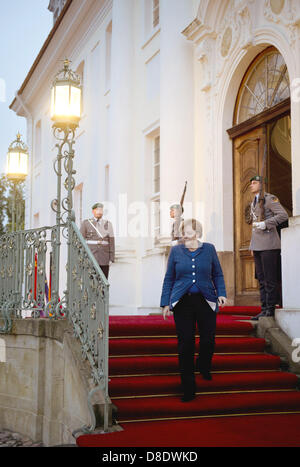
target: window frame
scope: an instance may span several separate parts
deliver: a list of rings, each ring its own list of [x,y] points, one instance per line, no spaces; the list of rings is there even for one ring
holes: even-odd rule
[[[160,135],[158,132],[155,136],[154,134],[152,138],[151,163],[151,197],[150,199],[152,207],[151,213],[152,217],[152,223],[155,242],[157,242],[160,235],[161,228],[160,211],[160,167],[161,163],[160,156]],[[158,212],[158,225],[156,222],[156,211],[155,206],[157,202],[159,207]],[[157,166],[159,169],[159,176],[157,180],[155,177],[155,170]],[[159,191],[155,190],[155,185],[158,179],[158,185]]]

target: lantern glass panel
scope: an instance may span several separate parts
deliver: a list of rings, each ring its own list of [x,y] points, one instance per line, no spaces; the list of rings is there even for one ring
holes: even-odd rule
[[[70,113],[69,104],[69,96],[70,94],[69,89],[69,85],[55,85],[57,86],[53,89],[54,93],[53,102],[52,117],[68,117]]]
[[[80,119],[81,115],[81,89],[77,87],[68,84],[62,85],[57,85],[52,89],[51,102],[51,117],[53,120],[57,119]]]
[[[80,118],[81,116],[81,89],[74,86],[72,86],[71,89],[70,109],[70,115],[75,117]]]
[[[7,175],[15,175],[21,178],[23,177],[25,178],[28,174],[28,154],[26,153],[15,151],[10,151],[7,156]]]

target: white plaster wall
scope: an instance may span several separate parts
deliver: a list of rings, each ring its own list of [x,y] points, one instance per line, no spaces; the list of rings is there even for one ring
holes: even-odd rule
[[[287,310],[277,310],[275,314],[275,318],[277,323],[283,332],[289,336],[291,340],[298,339],[300,338],[300,312],[298,308],[298,310]],[[299,304],[298,307],[299,308]]]
[[[193,168],[194,146],[194,85],[193,62],[193,50],[192,45],[186,42],[181,32],[184,28],[193,18],[192,2],[185,2],[181,0],[161,0],[160,4],[161,26],[161,85],[160,108],[161,150],[161,201],[168,204],[179,203],[185,181],[189,182],[185,202],[193,202],[194,178]],[[165,216],[169,214],[168,211],[161,214]],[[160,218],[163,225],[164,219]]]
[[[300,7],[299,2],[286,2],[293,10],[294,21],[287,22],[286,10],[277,18],[270,16],[265,2],[258,0],[223,1],[193,0],[161,0],[161,24],[151,32],[145,26],[145,2],[132,0],[91,2],[75,0],[62,28],[58,30],[39,66],[40,79],[29,83],[22,97],[32,113],[34,126],[36,121],[42,120],[42,165],[33,168],[33,176],[40,172],[42,189],[38,199],[33,199],[28,211],[28,227],[32,225],[32,216],[40,204],[40,225],[53,224],[55,217],[48,206],[56,193],[56,179],[52,166],[56,153],[49,115],[49,89],[60,59],[70,56],[74,70],[84,60],[84,114],[76,134],[75,154],[76,184],[83,183],[83,217],[89,217],[91,206],[95,201],[114,201],[115,212],[104,214],[113,221],[117,238],[120,227],[118,195],[126,192],[129,201],[150,202],[149,174],[150,142],[156,131],[161,134],[161,201],[169,204],[179,200],[185,180],[189,180],[186,200],[193,203],[192,213],[202,221],[204,229],[204,240],[214,243],[218,251],[233,251],[234,239],[232,153],[232,144],[226,132],[231,127],[236,96],[243,75],[256,54],[271,44],[278,48],[286,61],[291,80],[300,75],[298,16]],[[152,238],[132,239],[117,239],[117,261],[111,268],[111,311],[136,312],[139,307],[149,307],[148,292],[149,271],[154,270],[151,290],[154,298],[160,295],[163,272],[160,266],[164,261],[160,251],[155,252]],[[300,103],[292,101],[293,215],[300,214],[300,162],[297,149],[300,145]],[[112,77],[110,90],[106,88],[106,29],[113,19],[112,48]],[[222,58],[219,51],[224,29],[228,24],[234,27],[234,41],[227,57]],[[187,40],[181,33],[196,17],[200,20],[199,30]],[[110,164],[109,200],[105,200],[104,170],[105,164]],[[297,237],[293,236],[290,251],[283,252],[287,265],[292,260],[291,253],[297,249]],[[62,266],[62,278],[66,274]],[[286,288],[285,296],[291,292]]]
[[[140,307],[151,312],[157,312],[160,305],[160,300],[163,280],[165,272],[167,260],[165,256],[160,255],[152,255],[144,258],[143,257],[141,274],[143,287],[142,288],[142,293]]]
[[[300,309],[300,282],[299,278],[300,266],[300,216],[290,220],[289,228],[283,229],[281,237],[282,251],[282,274],[283,296],[283,307],[288,310],[293,309]]]

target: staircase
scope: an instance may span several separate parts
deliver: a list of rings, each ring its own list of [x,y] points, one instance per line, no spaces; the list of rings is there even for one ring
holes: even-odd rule
[[[109,393],[113,403],[117,408],[116,421],[126,429],[126,424],[132,422],[194,419],[206,417],[258,414],[300,413],[300,392],[296,390],[297,376],[280,370],[280,357],[265,353],[266,343],[264,339],[254,337],[254,328],[249,320],[251,316],[257,314],[257,309],[253,307],[228,307],[218,314],[217,322],[216,345],[212,368],[212,381],[205,381],[200,374],[196,376],[197,398],[187,404],[180,401],[180,378],[178,369],[177,341],[173,318],[164,321],[161,316],[128,316],[124,317],[110,316],[109,365]],[[198,342],[196,338],[196,350]]]

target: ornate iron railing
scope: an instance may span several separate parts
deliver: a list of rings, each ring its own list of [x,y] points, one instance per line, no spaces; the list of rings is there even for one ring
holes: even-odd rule
[[[56,242],[57,227],[43,227],[43,228],[14,232],[4,235],[0,237],[0,314],[4,321],[4,325],[0,329],[0,333],[7,333],[11,331],[12,322],[12,318],[23,318],[29,316],[36,318],[42,317],[58,318],[57,304],[59,300],[59,293],[55,286],[51,289],[52,284],[56,284],[57,269],[55,268]]]
[[[96,386],[90,393],[88,397],[88,404],[92,419],[91,427],[84,427],[77,431],[89,432],[95,430],[96,420],[91,401],[91,397],[96,390],[100,389],[104,400],[104,431],[108,430],[108,409],[110,400],[108,394],[108,374],[109,284],[77,227],[71,220],[68,224],[67,235],[68,247],[72,252],[68,257],[67,289],[61,298],[59,291],[59,247],[60,241],[59,226],[41,228],[15,232],[0,237],[0,317],[4,321],[0,328],[0,333],[9,333],[12,328],[12,318],[20,319],[30,316],[34,318],[45,317],[51,319],[57,319],[68,318],[72,324],[75,336],[80,340],[82,348],[82,356],[89,361],[91,368],[91,375]]]
[[[69,228],[69,237],[68,242],[72,252],[69,262],[68,286],[69,294],[69,318],[73,325],[75,335],[81,342],[83,358],[88,360],[92,369],[92,375],[94,382],[101,391],[104,398],[104,430],[106,431],[108,424],[108,409],[109,405],[108,384],[108,349],[109,315],[109,284],[106,278],[74,222],[72,222]],[[91,429],[84,427],[83,431],[91,431]],[[92,426],[95,426],[95,419],[93,418]],[[95,413],[91,410],[92,417]],[[93,390],[89,395],[92,396]]]
[[[16,317],[20,310],[21,304],[21,281],[20,272],[22,260],[20,257],[20,235],[14,234],[0,236],[0,315],[3,319],[4,323],[2,327],[0,327],[0,333],[5,333],[10,332],[12,323],[11,320],[13,313]]]

